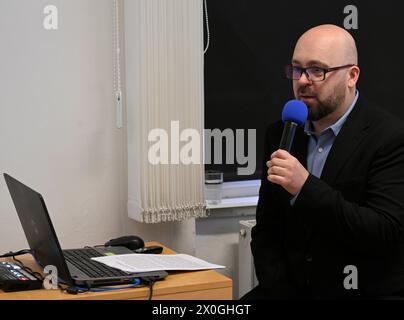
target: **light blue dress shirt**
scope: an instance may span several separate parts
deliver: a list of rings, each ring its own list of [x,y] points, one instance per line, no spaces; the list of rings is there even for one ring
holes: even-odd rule
[[[310,136],[308,144],[307,161],[307,169],[310,173],[320,179],[321,174],[329,153],[334,142],[336,138],[354,107],[357,101],[360,93],[356,90],[356,95],[352,103],[348,109],[342,117],[335,123],[329,127],[323,130],[320,135],[316,136],[312,129],[312,125],[310,121],[306,121],[304,132]],[[291,199],[291,205],[293,205],[298,195],[297,195]]]

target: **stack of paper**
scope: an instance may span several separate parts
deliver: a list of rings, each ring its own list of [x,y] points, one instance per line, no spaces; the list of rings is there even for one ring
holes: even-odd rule
[[[186,254],[125,254],[123,255],[117,255],[91,258],[94,260],[102,263],[108,266],[127,272],[134,273],[164,270],[195,270],[212,269],[225,268],[225,266],[218,265],[209,263],[205,261]]]

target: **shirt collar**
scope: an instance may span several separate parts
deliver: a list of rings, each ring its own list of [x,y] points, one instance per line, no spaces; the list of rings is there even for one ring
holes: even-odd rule
[[[347,118],[355,106],[359,96],[359,91],[356,91],[356,94],[354,99],[352,103],[348,109],[340,119],[335,123],[329,127],[322,131],[324,132],[330,129],[331,129],[335,136],[337,136],[342,128],[343,125],[347,119]],[[313,135],[315,133],[314,132],[311,121],[307,120],[305,124],[304,129],[305,133],[309,135]]]

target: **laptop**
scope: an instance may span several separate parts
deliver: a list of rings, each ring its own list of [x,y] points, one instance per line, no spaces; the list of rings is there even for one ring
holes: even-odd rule
[[[89,288],[96,286],[129,283],[133,283],[134,279],[145,277],[151,277],[151,279],[158,280],[164,279],[167,275],[167,271],[160,271],[136,273],[128,273],[105,265],[90,259],[93,257],[98,257],[115,254],[129,254],[134,252],[124,247],[90,247],[75,249],[62,250],[48,212],[43,198],[40,193],[33,190],[9,175],[4,174],[7,185],[29,245],[34,258],[39,265],[44,268],[47,266],[56,266],[60,282],[71,285],[85,286]]]

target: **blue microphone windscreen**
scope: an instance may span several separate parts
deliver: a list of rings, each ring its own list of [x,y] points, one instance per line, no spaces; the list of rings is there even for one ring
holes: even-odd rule
[[[282,120],[284,123],[289,121],[297,123],[299,126],[303,126],[305,123],[307,119],[308,113],[308,109],[306,105],[302,101],[298,100],[291,100],[285,104],[282,114]]]

